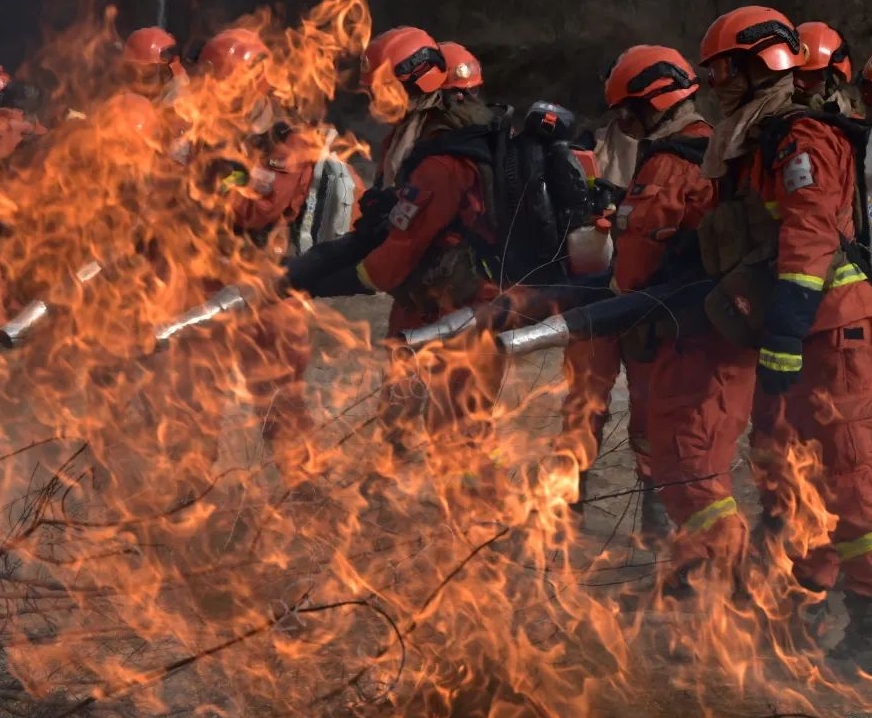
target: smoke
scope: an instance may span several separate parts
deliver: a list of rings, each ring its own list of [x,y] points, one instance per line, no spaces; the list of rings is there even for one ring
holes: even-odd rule
[[[157,25],[162,28],[166,28],[166,0],[157,0],[158,9],[157,16]]]

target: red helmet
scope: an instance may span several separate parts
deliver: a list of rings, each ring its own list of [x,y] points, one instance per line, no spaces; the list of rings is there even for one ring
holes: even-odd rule
[[[699,79],[689,62],[676,50],[661,46],[640,45],[629,48],[617,59],[606,80],[605,91],[607,102],[613,108],[632,98],[648,101],[656,111],[666,111],[694,95],[699,89]]]
[[[758,56],[771,71],[785,71],[803,66],[806,59],[798,33],[792,22],[783,14],[771,8],[760,6],[746,6],[722,15],[711,24],[701,43],[701,64],[706,65],[720,56],[736,52],[745,52]]]
[[[478,59],[464,46],[454,42],[443,42],[438,44],[438,48],[442,53],[445,60],[448,77],[443,85],[443,89],[473,89],[483,86],[483,74],[481,65]]]
[[[209,70],[217,79],[223,79],[230,76],[239,68],[245,66],[250,67],[269,56],[269,51],[256,32],[245,29],[237,28],[222,31],[208,41],[203,47],[198,59],[198,65]]]
[[[173,36],[160,27],[148,27],[136,30],[129,36],[123,48],[122,59],[126,62],[136,64],[168,64],[178,56],[177,43]]]
[[[160,121],[159,116],[152,102],[142,95],[129,92],[123,92],[114,96],[108,100],[99,112],[99,123],[101,127],[108,127],[120,136],[134,136],[149,140],[156,140],[160,133]]]
[[[843,81],[847,82],[851,81],[852,71],[848,45],[845,39],[837,30],[822,22],[807,22],[796,27],[803,45],[807,48],[808,58],[802,69],[808,71],[824,70],[831,67],[839,74]]]
[[[361,83],[366,86],[372,86],[376,71],[383,66],[389,66],[395,77],[407,87],[413,86],[425,94],[433,93],[441,88],[447,77],[445,59],[440,50],[437,42],[423,30],[412,27],[402,26],[387,31],[372,39],[363,54],[361,61]]]

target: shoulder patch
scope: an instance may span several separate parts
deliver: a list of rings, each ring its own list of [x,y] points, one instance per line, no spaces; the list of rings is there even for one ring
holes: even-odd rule
[[[620,230],[627,230],[629,216],[633,210],[633,206],[623,202],[618,208],[616,214],[616,228]]]
[[[423,191],[416,187],[409,185],[405,185],[397,191],[398,200],[391,210],[388,217],[391,225],[402,231],[406,231],[414,219],[433,194],[429,191]]]
[[[251,173],[250,179],[251,185],[255,192],[261,195],[270,195],[273,191],[276,179],[276,173],[261,167],[255,167]]]
[[[813,170],[809,154],[804,152],[793,157],[783,166],[782,173],[785,190],[788,194],[800,189],[814,184]]]
[[[408,229],[411,222],[421,209],[413,203],[406,200],[400,200],[392,209],[389,215],[389,220],[391,225],[403,231]]]

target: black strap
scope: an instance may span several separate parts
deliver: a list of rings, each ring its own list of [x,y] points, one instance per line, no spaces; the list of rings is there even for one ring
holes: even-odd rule
[[[675,135],[671,137],[653,141],[644,151],[638,161],[636,166],[640,167],[653,155],[666,153],[675,155],[698,166],[702,164],[703,158],[708,147],[709,137],[694,137],[683,135]]]

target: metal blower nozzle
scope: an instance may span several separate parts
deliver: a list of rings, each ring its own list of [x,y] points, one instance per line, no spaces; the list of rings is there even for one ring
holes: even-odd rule
[[[507,355],[520,356],[544,349],[568,346],[571,336],[570,331],[565,318],[561,315],[555,315],[539,323],[525,327],[502,332],[497,335],[497,341],[503,352]]]
[[[165,350],[168,346],[171,338],[190,327],[202,326],[208,323],[218,315],[234,311],[240,311],[248,306],[250,297],[249,289],[235,285],[230,285],[223,288],[213,295],[205,302],[187,311],[172,321],[157,328],[155,333],[158,351]]]
[[[465,330],[471,329],[476,326],[474,310],[468,306],[445,316],[437,322],[414,329],[402,331],[401,333],[407,345],[413,348],[418,348],[430,342],[448,339]]]

